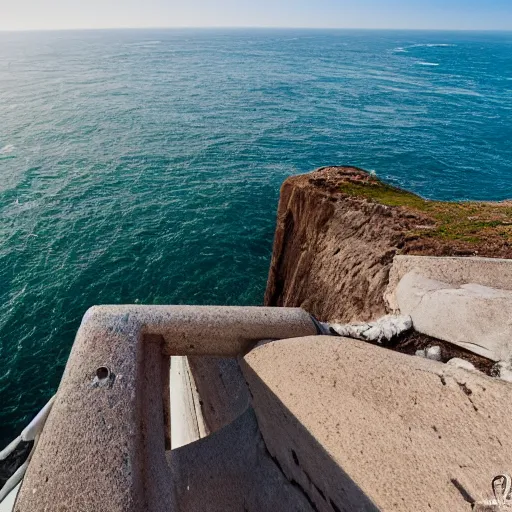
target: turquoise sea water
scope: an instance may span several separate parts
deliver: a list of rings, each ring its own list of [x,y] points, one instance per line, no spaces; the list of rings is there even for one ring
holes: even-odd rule
[[[91,305],[105,303],[261,304],[269,265],[279,185],[287,176],[330,164],[351,164],[374,170],[381,177],[432,199],[504,199],[512,196],[512,33],[479,33],[268,30],[144,30],[0,34],[0,425],[1,448],[55,392],[83,312]]]

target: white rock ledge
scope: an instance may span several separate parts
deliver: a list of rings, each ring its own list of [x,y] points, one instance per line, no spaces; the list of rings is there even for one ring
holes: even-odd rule
[[[512,356],[512,291],[474,284],[456,285],[428,278],[415,269],[405,275],[398,284],[395,294],[396,300],[401,314],[411,316],[414,328],[420,332],[450,342],[495,361],[509,360]]]

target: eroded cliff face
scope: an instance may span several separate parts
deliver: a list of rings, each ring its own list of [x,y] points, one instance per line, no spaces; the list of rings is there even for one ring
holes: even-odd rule
[[[309,174],[291,177],[282,184],[273,253],[265,299],[266,306],[301,306],[322,321],[340,321],[369,320],[386,314],[384,295],[393,258],[398,254],[512,257],[512,205],[508,203],[447,203],[428,201],[409,193],[384,184],[363,170],[351,167],[326,167]]]

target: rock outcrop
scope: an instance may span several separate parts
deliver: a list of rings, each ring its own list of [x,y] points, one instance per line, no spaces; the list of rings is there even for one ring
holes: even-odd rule
[[[512,355],[512,345],[510,338],[512,331],[512,291],[499,288],[493,288],[474,283],[455,286],[448,283],[428,278],[416,271],[411,271],[400,281],[396,293],[400,310],[405,315],[410,315],[416,331],[453,343],[494,361],[509,361]]]
[[[374,319],[387,313],[384,297],[393,258],[398,254],[445,256],[480,256],[512,258],[512,203],[448,203],[425,200],[413,194],[385,184],[363,170],[351,167],[326,167],[309,174],[291,177],[282,185],[272,260],[264,304],[271,306],[300,306],[324,321],[364,321]]]

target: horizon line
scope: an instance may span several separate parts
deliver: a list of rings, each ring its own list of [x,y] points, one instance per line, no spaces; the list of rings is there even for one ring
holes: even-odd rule
[[[59,28],[27,28],[5,29],[0,28],[0,33],[46,32],[96,31],[119,30],[196,30],[204,29],[207,30],[224,30],[228,29],[239,30],[243,29],[264,30],[339,30],[384,31],[393,31],[416,32],[424,31],[437,32],[512,32],[512,28],[503,29],[483,28],[411,28],[389,27],[328,27],[284,26],[233,25],[219,26],[221,25],[203,26],[195,26],[191,25],[181,26],[174,26],[149,26],[137,27],[133,26],[105,27],[81,27]]]

